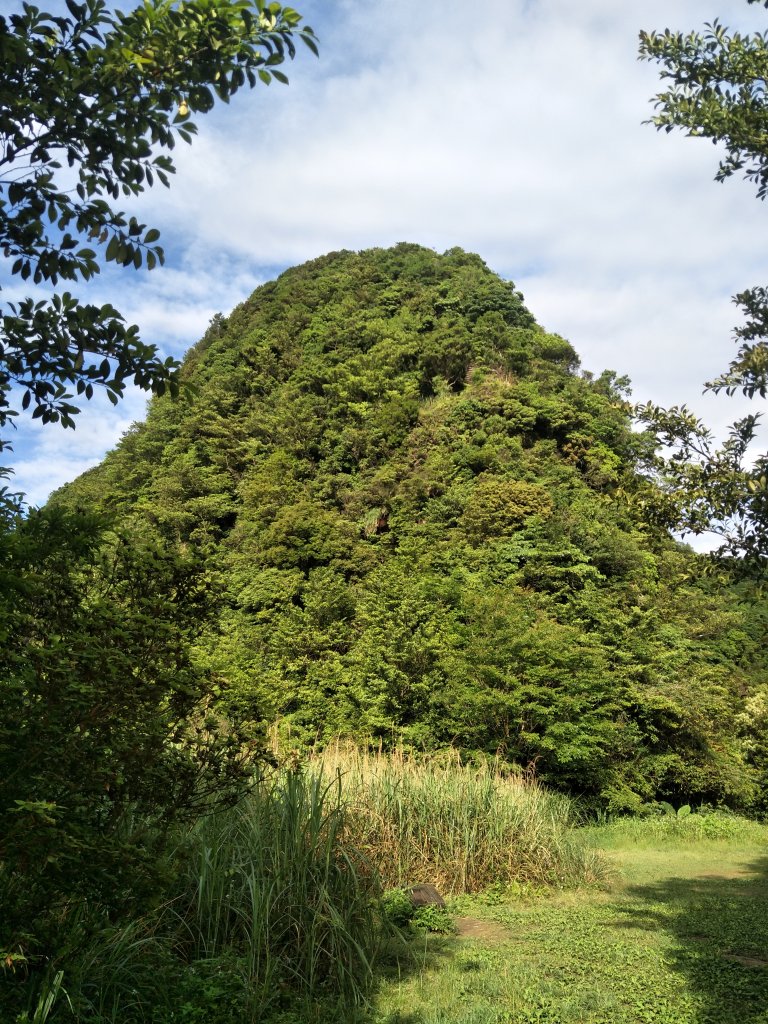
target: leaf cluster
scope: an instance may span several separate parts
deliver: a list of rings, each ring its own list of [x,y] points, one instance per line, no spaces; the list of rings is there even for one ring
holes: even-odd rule
[[[157,231],[114,206],[120,198],[134,198],[157,181],[167,186],[175,168],[170,154],[179,138],[189,143],[197,129],[190,116],[209,111],[217,99],[226,102],[244,86],[288,80],[279,66],[295,55],[295,38],[316,52],[315,36],[292,8],[260,0],[150,0],[125,13],[108,6],[105,0],[66,0],[67,14],[52,14],[25,3],[17,14],[0,15],[0,250],[9,274],[41,286],[92,278],[105,263],[150,270],[165,260]],[[13,407],[12,390],[44,421],[74,427],[75,395],[91,398],[95,387],[104,387],[113,402],[122,395],[127,381],[158,394],[178,392],[178,362],[160,357],[155,346],[143,343],[113,307],[79,303],[68,291],[48,299],[23,299],[0,311],[0,426],[19,411]]]
[[[765,144],[768,115],[765,90],[768,77],[768,33],[745,34],[730,31],[717,18],[702,31],[684,32],[640,32],[640,59],[657,62],[661,67],[661,77],[669,83],[668,89],[655,97],[656,113],[650,123],[668,132],[681,127],[688,135],[707,138],[725,146],[726,154],[718,169],[715,180],[722,181],[741,170],[756,185],[758,198],[764,199],[768,193],[768,149]]]

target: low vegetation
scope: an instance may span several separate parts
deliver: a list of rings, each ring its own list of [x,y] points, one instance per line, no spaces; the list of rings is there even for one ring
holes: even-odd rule
[[[43,971],[6,967],[0,1014],[14,1024],[312,1024],[748,1024],[762,1024],[768,991],[768,827],[722,812],[650,815],[583,827],[573,826],[574,810],[529,781],[507,776],[492,766],[466,767],[444,758],[423,761],[337,748],[268,777],[237,807],[215,812],[177,835],[166,895],[152,913],[116,926],[93,905],[71,909],[63,951]],[[465,824],[482,809],[485,815],[503,817],[512,829],[507,845],[538,850],[543,862],[526,856],[475,893],[462,890],[461,877],[469,880],[473,839]],[[429,848],[449,890],[447,910],[430,907],[414,913],[403,886],[421,879]],[[417,834],[416,823],[398,845],[389,826],[395,794],[402,793],[402,823],[412,810],[428,835],[413,858],[406,856]],[[373,862],[389,866],[384,876],[400,885],[385,892]],[[382,824],[377,842],[371,823]],[[500,873],[511,860],[499,859]]]
[[[658,813],[635,817],[618,818],[596,829],[595,836],[602,848],[642,846],[657,848],[668,845],[681,846],[700,846],[708,841],[721,841],[743,847],[757,846],[766,842],[768,835],[765,825],[736,814],[705,808],[696,813],[691,813],[691,808],[685,805],[675,813]]]
[[[391,900],[382,900],[383,890],[429,881],[452,893],[478,891],[492,882],[566,886],[593,880],[604,871],[601,859],[579,841],[574,829],[575,814],[569,799],[493,765],[464,766],[455,758],[357,753],[337,746],[326,753],[268,774],[237,806],[212,811],[187,828],[178,829],[166,869],[167,887],[150,912],[116,926],[96,902],[72,904],[59,911],[60,952],[45,963],[19,960],[5,967],[5,1019],[93,1024],[225,1024],[262,1021],[356,1020],[367,1011],[384,961],[393,956],[410,965],[411,955],[399,934]],[[420,927],[446,926],[445,915],[422,913]]]
[[[626,819],[588,830],[591,844],[606,850],[612,876],[608,886],[563,892],[522,887],[507,891],[497,888],[473,897],[460,897],[449,902],[459,934],[421,936],[412,944],[420,959],[414,970],[391,969],[379,988],[372,1020],[379,1024],[764,1024],[768,993],[768,828],[746,820],[716,813],[679,819],[652,817]]]

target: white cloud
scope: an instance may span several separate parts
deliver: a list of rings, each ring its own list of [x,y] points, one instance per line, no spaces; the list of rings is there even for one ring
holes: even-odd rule
[[[29,505],[36,506],[43,504],[51,492],[100,462],[107,450],[112,447],[133,422],[143,419],[146,409],[145,396],[136,389],[130,389],[118,407],[112,407],[103,394],[97,395],[89,406],[88,413],[79,417],[76,430],[64,429],[55,424],[42,426],[39,421],[26,422],[24,431],[12,432],[9,438],[14,448],[14,457],[4,454],[4,460],[14,465],[14,474],[8,482],[10,489],[23,491]]]
[[[225,252],[219,252],[214,259],[203,259],[199,248],[192,246],[176,264],[155,272],[126,277],[124,271],[111,271],[103,281],[98,281],[89,291],[89,301],[116,303],[127,321],[140,324],[143,339],[174,355],[180,355],[203,334],[211,318],[218,312],[227,313],[268,278],[256,272],[241,258],[234,258]]]
[[[213,312],[228,310],[274,269],[333,250],[414,241],[442,250],[455,244],[480,253],[493,269],[517,281],[539,322],[572,340],[588,370],[609,367],[634,378],[636,399],[688,403],[722,427],[737,414],[726,399],[701,400],[701,384],[726,366],[731,356],[732,292],[768,279],[761,207],[747,182],[712,183],[718,155],[709,143],[660,134],[642,123],[652,112],[649,99],[659,87],[656,67],[636,61],[639,28],[695,27],[717,15],[696,0],[583,0],[491,0],[471,8],[458,0],[337,0],[308,0],[298,6],[321,36],[321,60],[305,56],[291,70],[291,85],[240,97],[200,123],[201,135],[192,145],[176,149],[179,172],[170,192],[159,188],[141,199],[141,218],[162,228],[172,267],[148,276],[110,275],[94,289],[142,325],[146,336],[176,351],[198,338]],[[766,22],[763,9],[737,3],[726,15],[746,27]]]

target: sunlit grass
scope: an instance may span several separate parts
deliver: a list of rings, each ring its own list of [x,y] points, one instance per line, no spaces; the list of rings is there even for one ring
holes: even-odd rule
[[[714,811],[702,813],[695,812],[684,815],[665,814],[637,817],[622,817],[595,828],[595,832],[603,848],[632,845],[656,846],[663,844],[684,845],[688,844],[697,845],[703,842],[728,842],[741,844],[764,843],[768,832],[762,823],[727,812]]]
[[[376,868],[386,888],[428,881],[446,893],[475,892],[493,884],[516,882],[553,885],[576,885],[601,881],[605,875],[605,861],[575,832],[576,814],[570,798],[546,790],[536,782],[495,763],[464,765],[455,752],[417,757],[402,751],[390,753],[364,751],[338,744],[313,757],[309,765],[319,767],[326,777],[340,776],[348,809],[348,828],[351,839]]]
[[[768,1001],[768,828],[744,821],[742,843],[737,818],[730,821],[728,836],[696,838],[691,830],[673,839],[676,826],[638,818],[587,830],[591,843],[607,847],[614,874],[610,887],[563,891],[523,890],[523,897],[508,899],[497,891],[451,900],[454,913],[496,923],[485,938],[428,937],[421,941],[419,969],[409,972],[392,970],[378,992],[376,1024],[686,1024],[765,1024]]]

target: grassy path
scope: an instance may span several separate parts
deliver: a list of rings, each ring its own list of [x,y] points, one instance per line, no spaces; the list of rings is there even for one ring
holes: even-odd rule
[[[456,913],[470,919],[461,924],[464,936],[431,937],[421,940],[420,969],[385,980],[377,1000],[376,1024],[670,1024],[768,1024],[768,845],[705,842],[696,844],[616,845],[607,851],[614,875],[607,889],[499,901],[463,899],[455,905]]]

